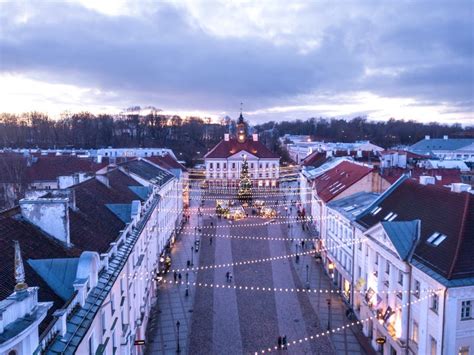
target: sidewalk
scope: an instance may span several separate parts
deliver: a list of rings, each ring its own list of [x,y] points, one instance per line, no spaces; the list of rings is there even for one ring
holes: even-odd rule
[[[311,305],[318,314],[321,326],[325,330],[338,328],[351,322],[346,316],[346,311],[348,307],[339,294],[326,293],[325,290],[336,289],[327,275],[324,270],[322,264],[317,262],[313,256],[308,255],[301,257],[299,264],[294,263],[301,281],[306,286],[306,265],[308,265],[309,282],[310,288],[314,289],[323,290],[324,293],[318,293],[311,297]],[[360,326],[353,326],[331,334],[330,338],[337,354],[347,354],[351,355],[360,354],[377,354],[370,346],[368,341],[361,332]],[[302,230],[301,223],[294,223],[292,235],[295,239],[294,243],[290,246],[293,253],[299,238],[314,238],[314,231]],[[287,196],[287,200],[295,199],[298,196]],[[292,214],[296,216],[296,209],[293,208]],[[330,306],[327,305],[329,300]]]
[[[177,286],[170,284],[162,284],[158,287],[157,302],[151,312],[151,317],[147,331],[147,338],[145,354],[176,354],[178,342],[177,321],[180,321],[179,334],[179,343],[180,351],[183,355],[188,353],[191,318],[193,311],[195,292],[194,286],[189,286],[189,296],[185,296],[186,285]],[[191,260],[191,247],[194,246],[194,236],[190,234],[180,234],[177,241],[172,248],[171,255],[172,262],[171,269],[186,268],[188,260]],[[190,220],[186,226],[197,226],[198,220],[197,214],[191,214]],[[188,276],[190,284],[195,281],[196,277],[195,272],[189,272]],[[200,197],[192,198],[190,204],[195,208],[199,203]],[[193,259],[194,266],[199,264],[199,253],[194,252]],[[173,273],[167,273],[164,278],[168,281],[173,280]],[[186,282],[186,273],[183,273],[181,281]]]

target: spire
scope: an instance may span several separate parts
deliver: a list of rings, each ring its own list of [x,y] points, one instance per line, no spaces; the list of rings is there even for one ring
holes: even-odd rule
[[[28,286],[25,282],[25,274],[23,262],[22,260],[20,246],[18,241],[14,241],[15,255],[15,281],[16,279],[15,291],[18,292],[26,290]]]
[[[243,104],[241,101],[240,106],[240,115],[238,119],[238,124],[243,124],[244,122],[243,113],[242,115],[243,109]]]

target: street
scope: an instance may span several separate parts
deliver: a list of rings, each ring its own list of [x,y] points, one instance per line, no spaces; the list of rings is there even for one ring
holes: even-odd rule
[[[266,197],[267,205],[275,204],[273,200],[280,199],[279,215],[273,222],[251,215],[239,221],[230,222],[225,219],[218,219],[214,214],[215,198],[223,198],[222,194],[201,196],[199,191],[195,188],[192,199],[191,210],[196,212],[202,198],[205,199],[202,218],[192,212],[190,222],[183,231],[173,249],[172,256],[172,269],[184,269],[191,258],[191,247],[194,243],[194,227],[200,224],[202,231],[200,251],[192,257],[196,270],[181,271],[182,283],[174,283],[173,273],[167,274],[158,291],[158,300],[150,321],[146,351],[147,354],[174,354],[179,349],[182,354],[244,354],[273,350],[278,344],[278,336],[285,337],[289,346],[284,351],[290,354],[365,354],[350,327],[333,333],[329,336],[322,335],[329,327],[333,329],[348,323],[345,306],[337,294],[297,292],[306,289],[331,290],[331,282],[316,261],[308,240],[303,250],[299,239],[311,239],[308,232],[302,230],[301,223],[296,221],[296,211],[288,200],[297,198],[288,194],[286,202],[282,196]],[[190,287],[186,297],[185,275],[187,271]],[[301,255],[296,263],[296,257],[286,257],[298,251]],[[330,320],[328,309],[327,299],[331,299]],[[228,271],[233,279],[228,281],[226,275]],[[179,340],[177,324],[179,320]]]

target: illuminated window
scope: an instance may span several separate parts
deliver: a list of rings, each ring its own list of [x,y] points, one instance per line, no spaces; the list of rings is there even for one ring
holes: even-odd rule
[[[470,350],[469,346],[463,346],[459,348],[458,355],[469,355],[469,350]]]
[[[413,321],[412,331],[412,335],[411,339],[414,343],[418,343],[419,339],[419,332],[418,323],[415,321]]]
[[[434,338],[430,336],[430,355],[436,355],[437,353],[437,342]]]

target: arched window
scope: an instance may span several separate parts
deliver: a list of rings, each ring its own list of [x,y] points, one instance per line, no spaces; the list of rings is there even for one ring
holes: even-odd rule
[[[8,353],[8,355],[17,355],[17,351],[15,350],[10,350]]]

